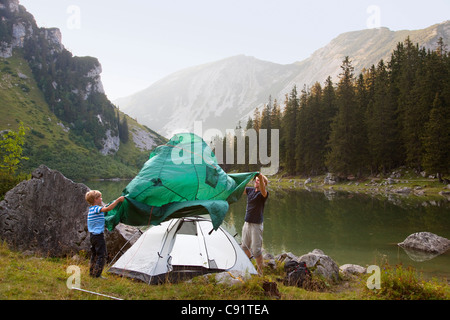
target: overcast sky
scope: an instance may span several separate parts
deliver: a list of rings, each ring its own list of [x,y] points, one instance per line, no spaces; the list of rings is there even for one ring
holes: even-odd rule
[[[281,64],[288,64],[308,58],[314,51],[324,46],[341,33],[376,27],[387,27],[393,31],[421,29],[450,19],[450,0],[339,0],[306,1],[302,0],[129,0],[125,1],[111,0],[19,0],[34,17],[40,27],[57,27],[61,29],[63,45],[76,56],[96,56],[102,65],[102,81],[107,95],[110,100],[129,95],[146,88],[156,81],[180,69],[218,60],[232,56],[242,54]]]

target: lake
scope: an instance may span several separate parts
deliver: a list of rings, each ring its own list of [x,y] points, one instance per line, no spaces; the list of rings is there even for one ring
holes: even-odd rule
[[[380,199],[365,195],[342,193],[325,194],[317,191],[311,192],[301,188],[296,190],[270,189],[270,196],[266,203],[264,218],[264,242],[263,246],[266,251],[275,255],[285,252],[291,252],[298,256],[305,254],[315,249],[320,249],[340,265],[350,263],[365,266],[373,264],[380,265],[386,261],[392,265],[400,264],[414,267],[428,277],[450,277],[450,250],[430,260],[421,262],[413,260],[397,243],[401,242],[410,234],[421,231],[428,231],[443,237],[450,239],[450,202],[444,198],[440,201],[411,201],[405,198]],[[245,214],[246,200],[244,195],[238,202],[231,205],[223,225],[239,242]],[[106,204],[118,197],[129,181],[93,181],[84,183],[92,189],[99,189],[103,194],[103,200]]]

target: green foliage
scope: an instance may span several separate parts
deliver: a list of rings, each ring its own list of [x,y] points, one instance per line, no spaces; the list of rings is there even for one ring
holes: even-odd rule
[[[63,173],[67,178],[79,181],[84,181],[96,178],[133,178],[148,158],[150,151],[141,151],[135,145],[132,139],[125,143],[121,141],[119,151],[114,155],[103,156],[98,152],[92,134],[85,130],[80,130],[84,123],[68,123],[57,118],[47,103],[33,76],[32,71],[20,51],[16,51],[13,56],[7,59],[0,59],[0,76],[3,80],[1,85],[8,90],[0,90],[0,112],[2,116],[0,120],[0,131],[4,134],[9,130],[18,132],[20,122],[31,129],[24,137],[23,151],[22,156],[30,159],[21,162],[16,173],[29,174],[40,165],[44,164]],[[2,194],[14,187],[21,179],[7,173],[5,168],[1,183]],[[143,130],[160,138],[159,144],[165,143],[164,139],[146,127],[140,126],[137,122],[115,109],[121,118],[125,117],[132,130]],[[27,93],[21,89],[22,84],[28,86],[31,90]],[[9,72],[2,71],[4,66],[9,66]],[[0,153],[0,162],[4,158]],[[24,75],[20,78],[18,72]]]
[[[127,118],[128,117],[124,116],[121,121],[119,115],[117,116],[118,122],[118,126],[120,141],[123,143],[127,143],[129,139],[129,131]]]
[[[381,282],[380,289],[369,290],[370,294],[378,298],[390,300],[437,300],[448,299],[448,290],[447,286],[434,280],[430,281],[425,281],[419,273],[413,267],[404,267],[400,265],[394,267],[387,264],[383,266],[381,273]]]
[[[1,171],[0,172],[0,201],[3,200],[5,194],[19,183],[24,180],[25,180],[29,177],[28,176],[23,174],[15,175],[11,175],[5,172]]]
[[[18,133],[10,130],[2,134],[0,138],[0,155],[1,159],[0,166],[0,171],[4,170],[10,175],[14,175],[19,166],[21,160],[28,160],[29,158],[22,155],[23,151],[24,140],[25,132],[25,127],[21,121]]]
[[[326,163],[329,170],[340,175],[346,175],[361,171],[362,164],[360,160],[362,144],[360,138],[364,138],[362,117],[361,116],[361,106],[358,102],[353,73],[353,67],[348,57],[346,57],[341,67],[342,71],[336,93],[336,102],[338,109],[337,113],[331,125],[331,130],[329,142],[330,151],[327,156]]]
[[[48,41],[41,33],[35,37],[26,39],[23,51],[24,57],[30,65],[38,86],[44,94],[45,99],[53,113],[61,120],[68,123],[75,123],[74,133],[79,136],[85,141],[91,141],[90,146],[98,150],[102,149],[102,142],[105,138],[107,130],[111,130],[112,135],[118,135],[118,120],[115,107],[104,94],[95,89],[97,79],[93,71],[100,68],[100,64],[96,58],[90,57],[75,57],[65,49],[61,51],[53,50],[49,46]],[[28,87],[22,89],[27,92]]]

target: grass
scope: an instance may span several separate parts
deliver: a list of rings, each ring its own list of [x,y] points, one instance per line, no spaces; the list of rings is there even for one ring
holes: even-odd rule
[[[381,274],[381,281],[382,285],[379,290],[372,290],[369,295],[375,298],[394,300],[432,300],[449,299],[449,286],[444,284],[440,284],[435,278],[430,281],[425,281],[415,269],[411,267],[404,267],[400,265],[393,267],[386,264],[382,269]]]
[[[283,265],[279,262],[274,270],[266,265],[263,277],[255,276],[243,284],[231,286],[217,283],[214,277],[210,276],[193,278],[190,282],[172,283],[160,285],[148,285],[144,283],[110,274],[104,273],[107,279],[94,279],[89,276],[89,261],[84,257],[77,257],[76,261],[71,258],[54,258],[29,255],[11,250],[5,243],[0,243],[0,300],[109,300],[110,298],[67,288],[67,282],[72,273],[65,272],[70,265],[77,265],[80,269],[81,289],[127,300],[272,300],[276,299],[285,300],[368,300],[379,299],[383,300],[400,299],[450,299],[450,290],[446,280],[425,281],[414,270],[409,268],[405,269],[400,266],[393,267],[386,264],[383,268],[381,276],[381,290],[369,290],[366,286],[366,282],[369,275],[364,275],[357,277],[343,277],[336,283],[331,283],[315,276],[307,289],[284,285],[280,280],[284,277]],[[280,297],[267,294],[263,288],[265,282],[276,282]]]

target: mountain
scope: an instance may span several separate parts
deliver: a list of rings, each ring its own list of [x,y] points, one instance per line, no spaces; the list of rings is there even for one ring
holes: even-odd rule
[[[203,129],[214,128],[234,128],[238,119],[244,118],[254,107],[267,99],[270,92],[280,92],[298,73],[300,67],[296,65],[281,65],[242,55],[238,55],[219,61],[198,66],[179,71],[155,83],[147,89],[129,97],[116,100],[115,102],[118,106],[129,114],[134,116],[141,122],[151,127],[157,128],[163,135],[170,136],[172,132],[183,129],[192,130],[192,124],[196,121],[203,121]]]
[[[368,69],[371,65],[375,65],[382,59],[386,62],[390,60],[391,53],[396,47],[398,43],[402,42],[409,36],[411,41],[427,49],[434,49],[439,38],[442,37],[445,43],[450,44],[450,20],[443,23],[434,25],[425,29],[419,30],[412,30],[392,31],[387,28],[370,29],[345,33],[340,35],[334,39],[326,46],[317,50],[308,58],[295,64],[300,67],[300,72],[282,92],[285,93],[291,91],[294,84],[301,88],[305,85],[310,86],[317,81],[321,83],[330,75],[335,82],[341,70],[340,67],[345,56],[349,56],[351,60],[356,75],[360,73],[364,68]]]
[[[108,100],[103,90],[100,61],[93,57],[75,57],[63,47],[61,31],[56,28],[42,28],[38,27],[33,16],[16,0],[0,0],[0,133],[10,130],[17,130],[21,121],[28,129],[23,154],[31,159],[23,162],[23,171],[28,172],[42,164],[58,170],[71,179],[126,177],[133,177],[148,157],[148,151],[167,140],[147,127],[140,124],[122,112]]]
[[[409,36],[412,42],[428,48],[434,48],[440,36],[446,44],[450,44],[450,20],[422,30],[414,30],[392,31],[386,28],[371,29],[344,33],[335,38],[326,46],[316,51],[308,58],[302,61],[286,65],[277,64],[242,55],[182,70],[164,78],[145,89],[130,96],[113,101],[124,111],[167,137],[171,136],[173,132],[183,129],[192,130],[194,121],[202,121],[202,129],[216,128],[225,133],[225,129],[234,129],[240,120],[244,126],[249,115],[252,115],[255,108],[260,108],[269,101],[269,95],[283,105],[286,95],[295,85],[301,90],[305,84],[308,88],[317,81],[323,83],[329,75],[336,82],[340,71],[340,67],[345,56],[349,56],[355,69],[355,74],[359,74],[364,68],[369,68],[381,59],[390,60],[390,55],[398,43],[403,41]]]

